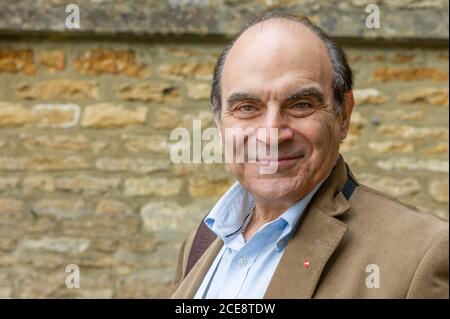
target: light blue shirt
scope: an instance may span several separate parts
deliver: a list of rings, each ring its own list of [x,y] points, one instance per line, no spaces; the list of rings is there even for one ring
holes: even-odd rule
[[[253,205],[253,197],[237,181],[217,203],[204,220],[207,226],[223,241],[224,245],[213,262],[196,294],[194,299],[211,298],[250,298],[259,299],[263,297],[274,272],[284,252],[290,238],[306,207],[323,182],[322,180],[312,191],[292,206],[276,219],[263,225],[246,243],[240,230]]]

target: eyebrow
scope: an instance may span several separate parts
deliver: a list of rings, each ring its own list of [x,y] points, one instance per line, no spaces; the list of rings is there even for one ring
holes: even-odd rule
[[[233,92],[227,99],[227,103],[229,106],[236,102],[252,100],[255,101],[260,101],[260,99],[259,97],[249,93],[239,92]]]
[[[285,101],[287,102],[296,100],[301,98],[308,97],[314,97],[319,100],[319,101],[322,105],[324,102],[324,94],[318,89],[314,87],[306,87],[308,88],[303,88],[296,92],[292,94],[289,94],[285,96]]]
[[[322,92],[318,89],[314,87],[305,87],[294,93],[286,95],[284,99],[284,102],[294,101],[301,98],[310,97],[316,97],[322,105],[324,102],[324,96]],[[244,101],[256,101],[260,102],[262,100],[257,96],[249,93],[241,92],[234,92],[227,98],[227,102],[228,106],[229,106],[237,102]]]

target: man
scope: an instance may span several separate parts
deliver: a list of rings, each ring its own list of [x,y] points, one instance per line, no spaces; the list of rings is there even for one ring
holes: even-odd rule
[[[400,203],[394,199],[357,183],[339,152],[340,142],[346,138],[354,102],[352,92],[352,73],[344,53],[326,34],[307,19],[293,16],[271,15],[258,20],[245,29],[219,59],[215,69],[211,100],[217,124],[222,134],[226,128],[277,128],[276,141],[258,137],[258,144],[277,143],[278,158],[258,158],[256,162],[228,163],[230,171],[238,180],[209,212],[199,228],[186,239],[180,251],[173,298],[448,298],[448,223]],[[260,169],[269,161],[278,164],[275,174],[261,174]]]

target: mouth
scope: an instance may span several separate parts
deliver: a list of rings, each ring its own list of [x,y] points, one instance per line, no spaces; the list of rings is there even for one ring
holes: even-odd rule
[[[261,159],[257,159],[256,161],[259,165],[264,166],[276,165],[279,167],[283,168],[288,167],[294,164],[300,160],[305,156],[303,155],[300,155],[296,156],[286,156],[275,158]]]

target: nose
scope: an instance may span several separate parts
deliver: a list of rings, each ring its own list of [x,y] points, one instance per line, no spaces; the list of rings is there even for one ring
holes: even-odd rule
[[[288,140],[293,139],[294,133],[288,122],[286,118],[282,113],[279,106],[273,105],[267,108],[265,115],[263,119],[263,125],[259,126],[265,128],[265,134],[258,134],[258,140],[263,143],[267,145],[274,144],[279,145]],[[270,129],[276,129],[275,132]]]

